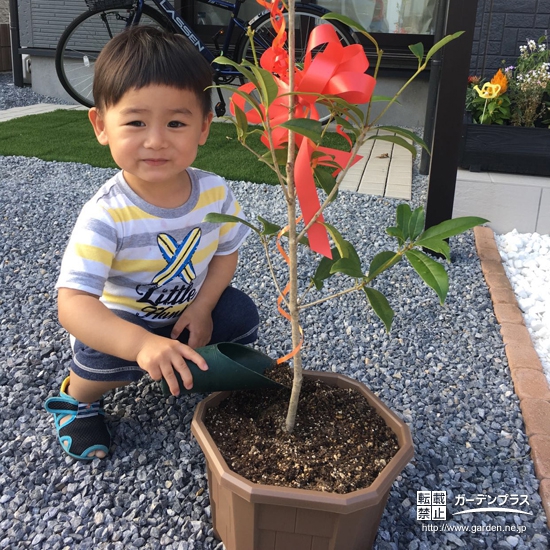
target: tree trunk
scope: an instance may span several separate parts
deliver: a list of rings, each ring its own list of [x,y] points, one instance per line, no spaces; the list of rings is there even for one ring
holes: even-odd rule
[[[293,349],[299,348],[301,340],[301,332],[299,319],[298,298],[297,253],[297,238],[296,221],[297,217],[296,206],[296,194],[294,177],[295,151],[295,137],[293,132],[289,132],[287,168],[288,203],[287,207],[289,226],[289,277],[290,289],[288,299],[291,320]],[[302,384],[302,366],[301,353],[299,349],[293,360],[294,371],[292,391],[285,424],[286,431],[292,432],[295,426],[299,397]],[[294,91],[295,45],[294,39],[295,33],[295,0],[288,0],[288,30],[289,72],[289,92]],[[289,95],[290,99],[289,119],[293,118],[294,97]]]

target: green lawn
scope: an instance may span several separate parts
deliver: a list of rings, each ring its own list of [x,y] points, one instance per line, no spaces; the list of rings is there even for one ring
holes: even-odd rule
[[[97,142],[85,111],[65,110],[61,109],[49,113],[27,116],[0,123],[0,155],[9,155],[35,157],[45,160],[84,163],[99,167],[116,167],[107,148]],[[273,172],[237,141],[234,125],[225,123],[213,123],[207,143],[201,147],[194,165],[198,168],[214,172],[230,180],[241,180],[262,183],[277,183]],[[331,134],[326,142],[329,147],[344,148],[345,140],[336,134]],[[247,143],[256,150],[261,152],[266,151],[257,136],[251,136]]]

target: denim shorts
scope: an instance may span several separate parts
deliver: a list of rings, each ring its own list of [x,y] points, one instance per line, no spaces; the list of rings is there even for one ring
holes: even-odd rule
[[[251,298],[241,291],[229,286],[222,295],[212,313],[213,327],[212,339],[208,344],[214,344],[222,342],[231,342],[246,344],[254,342],[257,338],[259,322],[258,310]],[[146,372],[137,363],[126,360],[94,350],[76,339],[72,339],[73,357],[70,368],[78,376],[87,380],[102,381],[138,381]],[[158,328],[152,328],[142,319],[131,313],[118,310],[112,310],[116,315],[153,333],[170,338],[170,334],[174,324]],[[184,343],[188,342],[189,332],[185,328],[178,339]]]

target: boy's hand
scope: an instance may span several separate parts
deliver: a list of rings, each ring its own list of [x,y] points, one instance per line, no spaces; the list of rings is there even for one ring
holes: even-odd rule
[[[197,353],[189,346],[178,341],[152,334],[148,334],[143,340],[143,344],[136,356],[136,360],[140,367],[149,373],[152,379],[158,381],[164,377],[173,395],[179,396],[179,385],[174,370],[175,370],[181,375],[185,388],[189,390],[193,385],[193,381],[191,373],[184,359],[192,360],[201,370],[206,371],[208,367],[204,358]]]
[[[180,316],[172,329],[171,337],[177,339],[183,330],[186,329],[189,331],[189,337],[188,344],[191,348],[195,349],[199,347],[206,346],[210,341],[212,336],[213,326],[211,311],[202,307],[192,307],[197,305],[193,302]]]

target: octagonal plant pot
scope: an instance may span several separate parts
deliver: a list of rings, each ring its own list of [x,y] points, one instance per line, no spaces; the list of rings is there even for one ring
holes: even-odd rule
[[[397,453],[368,488],[341,495],[333,493],[265,485],[251,482],[230,470],[204,424],[206,410],[217,405],[230,394],[226,392],[212,394],[197,406],[192,423],[191,429],[206,457],[207,471],[214,531],[228,550],[366,550],[372,547],[383,511],[393,483],[413,456],[413,442],[408,426],[364,385],[343,375],[305,371],[304,376],[319,379],[332,386],[355,389],[365,398],[397,436],[399,449]]]

